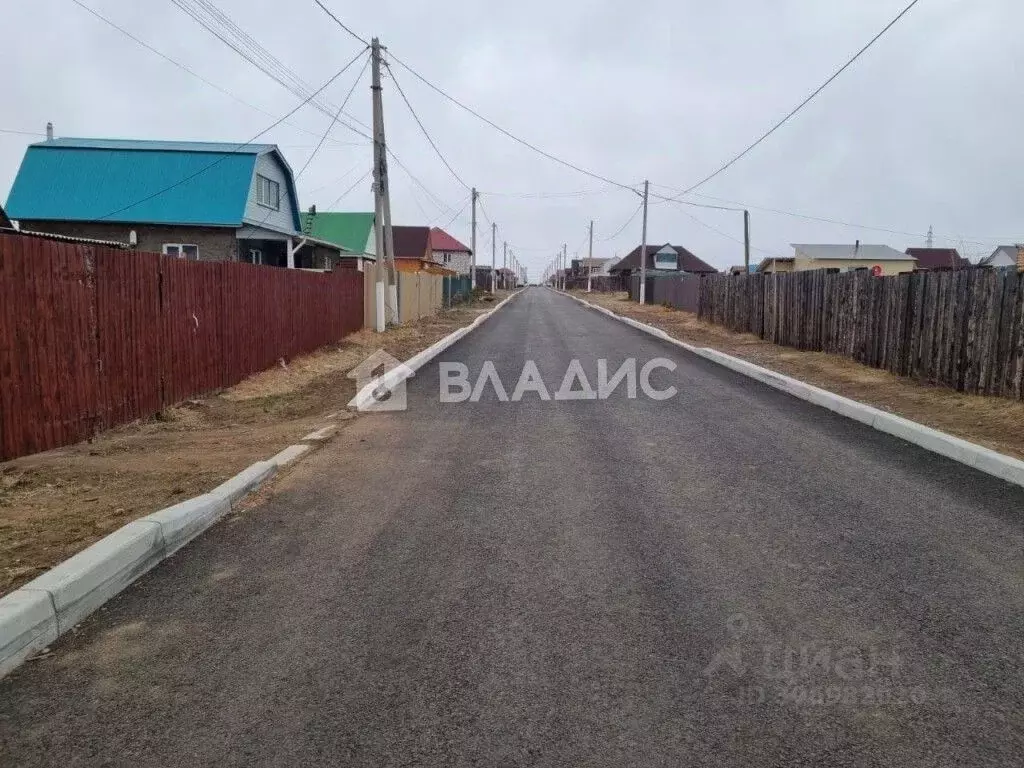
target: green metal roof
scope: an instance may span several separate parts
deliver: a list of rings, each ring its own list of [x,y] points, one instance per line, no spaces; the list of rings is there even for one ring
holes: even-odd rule
[[[361,254],[367,251],[367,244],[370,242],[374,224],[374,213],[352,212],[318,212],[314,216],[309,213],[302,213],[302,231],[312,237],[333,243],[351,252]]]

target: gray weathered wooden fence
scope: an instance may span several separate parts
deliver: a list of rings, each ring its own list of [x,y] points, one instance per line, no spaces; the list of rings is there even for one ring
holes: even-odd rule
[[[960,391],[1023,399],[1022,380],[1024,373],[1024,273],[979,269],[941,272],[920,272],[890,277],[874,277],[866,273],[832,273],[822,270],[785,274],[721,275],[702,278],[697,312],[701,318],[739,332],[749,332],[776,344],[842,355],[895,374],[950,386]]]

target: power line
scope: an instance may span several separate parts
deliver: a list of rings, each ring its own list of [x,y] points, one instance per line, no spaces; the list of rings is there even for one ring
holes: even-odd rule
[[[701,226],[723,237],[741,245],[745,244],[743,240],[727,233],[713,226],[684,210],[681,212]],[[778,256],[778,254],[762,248],[751,246],[751,249],[772,256]]]
[[[11,129],[0,129],[0,133],[16,135],[33,136],[44,136],[47,134],[38,132],[23,131]]]
[[[137,37],[132,33],[78,0],[71,0],[76,4],[98,19],[119,32],[134,42],[210,87],[233,99],[237,102],[269,117],[275,117],[274,113],[253,104],[205,77],[184,64]],[[303,127],[285,120],[286,125],[313,136],[319,135]],[[353,143],[342,142],[329,136],[332,143],[350,147]],[[369,139],[367,135],[359,134]]]
[[[415,120],[421,131],[442,162],[454,178],[467,190],[471,190],[471,188],[454,169],[439,148],[434,140],[430,135],[412,106],[389,65],[385,64],[391,74],[391,78],[396,89]]]
[[[235,51],[247,61],[294,94],[306,100],[313,106],[343,127],[369,141],[373,142],[373,137],[336,116],[342,114],[369,130],[370,128],[353,116],[330,108],[315,99],[315,95],[308,92],[309,86],[291,70],[274,57],[261,45],[232,22],[228,21],[231,29],[238,30],[243,37],[243,41],[232,41],[226,38],[219,28],[220,24],[205,18],[202,13],[189,4],[192,0],[170,0],[211,33]],[[454,210],[442,202],[413,174],[389,148],[387,153],[409,177],[418,186],[442,209]],[[207,0],[197,0],[206,6],[216,8]],[[340,21],[324,7],[325,11],[341,25]],[[218,18],[228,18],[221,11]],[[273,66],[267,66],[268,61],[272,62]]]
[[[625,231],[631,223],[635,220],[636,216],[640,213],[643,207],[642,201],[622,226],[612,235],[608,237],[601,238],[601,242],[607,242],[613,240]]]
[[[273,118],[274,114],[243,99],[142,40],[127,30],[92,9],[78,0],[71,0],[85,10],[138,44],[209,86],[243,105]],[[312,98],[317,94],[308,94],[308,85],[305,93],[296,93],[297,88],[282,80],[281,76],[271,73],[262,64],[252,60],[249,55],[236,51],[247,61],[280,85],[309,103],[327,116],[334,119],[336,112],[332,112]],[[416,185],[420,187],[442,209],[455,210],[438,199],[418,178],[413,175],[392,150],[388,147],[388,154]],[[371,143],[373,137],[342,120],[338,119],[336,123]],[[312,136],[320,135],[288,121],[281,122]],[[352,146],[350,142],[342,142],[329,135],[328,140],[337,145]],[[23,135],[45,135],[26,132]],[[346,115],[361,124],[359,120],[350,115]]]
[[[313,195],[329,187],[333,187],[346,179],[361,166],[364,165],[362,161],[356,163],[340,176],[329,182],[308,191],[309,195]]]
[[[390,58],[419,80],[440,95],[514,141],[543,156],[550,160],[590,177],[611,185],[636,192],[633,187],[613,180],[581,167],[539,148],[535,145],[513,134],[457,99],[425,78],[392,53]]]
[[[304,173],[318,153],[351,97],[366,70],[369,63],[369,57],[367,57],[364,62],[363,66],[345,97],[333,119],[329,124],[322,137],[305,163],[295,177],[296,182]]]
[[[310,96],[309,87],[298,74],[285,65],[208,0],[170,0],[175,5],[244,59],[299,98],[306,98]],[[328,117],[333,117],[336,110],[329,105],[310,98],[310,103]],[[371,136],[355,128],[340,118],[339,124],[370,140]],[[368,126],[353,115],[344,115],[370,131]]]
[[[603,194],[614,190],[607,188],[603,189],[556,192],[536,192],[532,193],[510,192],[501,192],[491,191],[484,193],[492,196],[505,197],[537,199],[560,198],[576,198],[591,195]]]
[[[451,219],[441,228],[446,230],[461,216],[465,213],[466,208],[469,206],[470,201],[471,200],[467,199],[460,210],[453,216],[452,215]]]
[[[328,206],[328,210],[332,208],[340,202],[345,197],[349,194],[361,183],[371,175],[372,171],[372,167],[368,171],[349,187]]]
[[[367,46],[371,45],[365,38],[361,37],[345,24],[319,0],[314,0],[319,7],[326,13],[343,29],[357,40]]]
[[[694,193],[700,197],[741,206],[743,208],[727,209],[736,211],[744,209],[754,210],[856,229],[881,232],[889,234],[911,237],[923,237],[922,232],[911,232],[853,222],[753,204],[713,196],[700,193]],[[961,240],[966,243],[977,245],[995,244],[1017,241],[1020,236],[986,238],[982,239],[974,239],[955,234],[934,233],[938,237],[948,240]],[[662,200],[685,204],[691,204],[686,201],[662,197]]]
[[[747,147],[716,170],[684,191],[684,195],[694,191],[722,173],[748,154],[790,120],[855,62],[884,35],[904,17],[921,0],[912,0],[906,7],[823,83],[802,101],[784,117]]]
[[[286,114],[245,142],[236,146],[231,150],[225,153],[215,161],[178,181],[126,206],[98,218],[98,220],[106,219],[165,193],[204,173],[222,162],[229,156],[246,146],[252,143],[279,125],[309,103],[316,96],[330,85],[365,54],[365,49],[359,53],[311,95]]]

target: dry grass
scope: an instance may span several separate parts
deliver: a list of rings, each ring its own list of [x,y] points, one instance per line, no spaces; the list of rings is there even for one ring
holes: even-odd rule
[[[863,365],[849,358],[817,352],[806,352],[769,343],[753,335],[734,333],[722,327],[701,321],[692,313],[654,305],[641,306],[629,300],[626,294],[578,294],[589,301],[662,329],[679,339],[696,345],[710,347],[840,394],[1012,456],[1024,459],[1024,431],[1018,426],[1024,422],[1024,403],[1001,398],[963,394],[942,386],[924,384]]]
[[[307,434],[330,413],[339,413],[342,419],[354,418],[345,409],[355,390],[347,372],[379,347],[404,360],[492,308],[492,302],[478,302],[379,334],[362,330],[335,347],[329,347],[258,374],[232,388],[168,408],[154,418],[113,429],[86,442],[0,464],[0,594],[13,589],[131,520],[207,491],[255,461],[265,459]]]

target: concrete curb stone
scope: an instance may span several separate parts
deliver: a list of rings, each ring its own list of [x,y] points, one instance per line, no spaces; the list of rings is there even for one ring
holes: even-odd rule
[[[0,677],[4,676],[28,658],[57,639],[59,634],[57,618],[52,599],[48,592],[41,590],[21,588],[0,599]]]
[[[292,445],[278,453],[268,461],[278,468],[285,467],[296,461],[310,451],[313,447],[303,444]]]
[[[156,512],[127,524],[18,589],[0,598],[0,679],[27,659],[53,642],[160,562],[176,552],[223,517],[243,498],[276,474],[278,468],[290,465],[313,450],[313,445],[297,444],[286,448],[268,460],[255,463],[209,492]],[[480,324],[515,296],[517,292],[464,328],[460,329],[413,358],[406,364],[413,370],[420,368]],[[328,424],[303,438],[304,442],[325,443],[339,430],[338,424]],[[328,422],[340,415],[334,412],[327,417]]]
[[[278,467],[270,461],[261,461],[253,464],[211,491],[210,495],[216,496],[226,499],[232,507],[247,494],[254,490],[264,481],[275,474]]]
[[[704,358],[798,398],[827,409],[845,417],[1016,485],[1024,487],[1024,462],[863,403],[847,398],[710,348],[693,346],[667,335],[664,331],[628,318],[569,294],[564,293],[574,300],[658,338],[680,346]]]
[[[481,325],[499,310],[523,291],[520,289],[503,300],[491,309],[474,319],[472,323],[453,332],[377,379],[363,387],[348,404],[349,408],[359,410],[373,402],[373,391],[381,385],[391,389],[409,378],[443,352]]]

